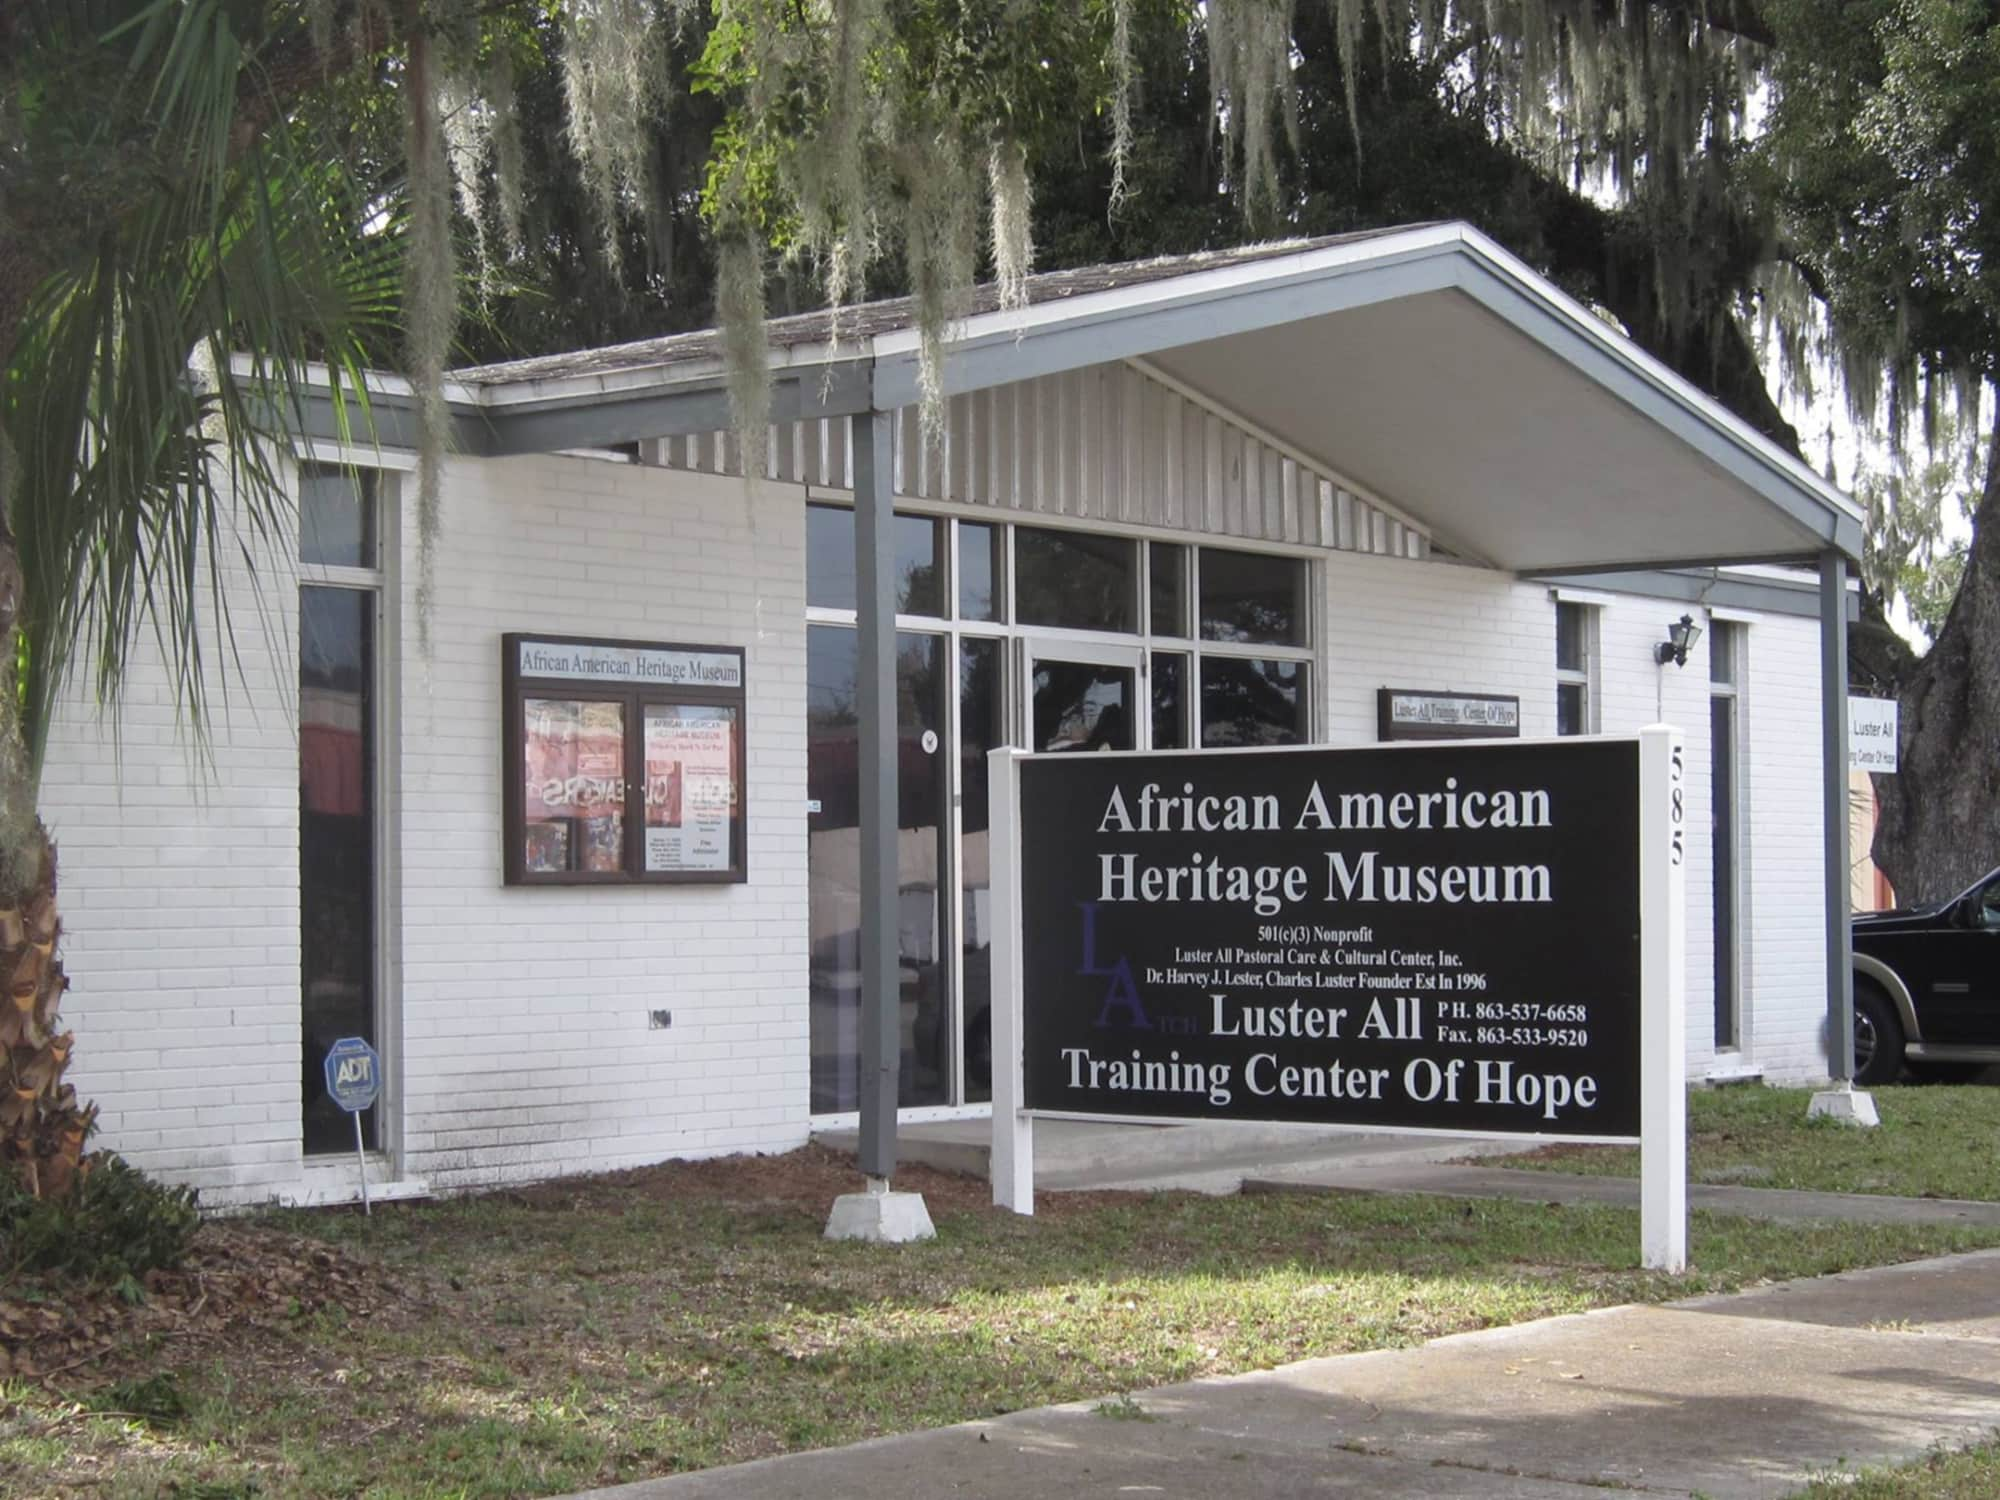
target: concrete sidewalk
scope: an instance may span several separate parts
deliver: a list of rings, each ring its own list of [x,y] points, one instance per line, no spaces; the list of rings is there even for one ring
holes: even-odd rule
[[[1503,1500],[1583,1500],[1608,1488],[1726,1500],[1783,1496],[1818,1472],[1908,1460],[1936,1444],[1964,1445],[2000,1428],[2000,1251],[1987,1251],[1659,1306],[1628,1306],[1437,1340],[1417,1348],[1320,1359],[1250,1375],[1211,1379],[1139,1393],[1133,1407],[1089,1402],[595,1492],[619,1500],[1000,1500],[1004,1497],[1163,1495],[1188,1500],[1244,1496],[1499,1497]]]

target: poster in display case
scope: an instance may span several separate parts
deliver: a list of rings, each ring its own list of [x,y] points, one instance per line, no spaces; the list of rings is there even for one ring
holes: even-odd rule
[[[738,713],[733,706],[679,703],[644,706],[645,805],[644,868],[649,874],[672,871],[727,871],[731,857],[731,832],[736,814]]]
[[[509,884],[730,882],[745,880],[744,795],[744,677],[742,648],[658,644],[511,634],[503,638],[506,786],[504,873]]]

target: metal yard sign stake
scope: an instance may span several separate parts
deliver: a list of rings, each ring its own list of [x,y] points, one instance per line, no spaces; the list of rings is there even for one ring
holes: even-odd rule
[[[379,1057],[367,1041],[357,1036],[338,1039],[328,1050],[324,1064],[325,1086],[329,1097],[342,1109],[348,1112],[353,1122],[361,1193],[365,1216],[372,1216],[361,1114],[375,1103],[380,1089]]]
[[[994,934],[992,1179],[996,1204],[1033,1213],[1033,1116],[1149,1123],[1208,1121],[1309,1123],[1350,1130],[1640,1143],[1643,1264],[1673,1272],[1686,1266],[1683,748],[1678,730],[1655,724],[1636,735],[1072,756],[997,750],[988,758]]]

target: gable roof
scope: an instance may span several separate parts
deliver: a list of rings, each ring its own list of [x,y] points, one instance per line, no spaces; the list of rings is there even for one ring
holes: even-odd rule
[[[1116,361],[1137,361],[1241,417],[1246,425],[1403,507],[1459,554],[1524,574],[1809,559],[1830,548],[1860,556],[1861,514],[1849,498],[1472,227],[1446,222],[1031,276],[1026,307],[1002,310],[993,286],[977,288],[945,337],[944,389],[956,395]],[[707,330],[601,349],[456,370],[447,382],[465,450],[488,454],[555,451],[729,427],[721,335]],[[774,423],[896,409],[918,400],[921,337],[910,298],[772,320],[768,327]],[[397,421],[395,382],[386,382],[382,404]]]

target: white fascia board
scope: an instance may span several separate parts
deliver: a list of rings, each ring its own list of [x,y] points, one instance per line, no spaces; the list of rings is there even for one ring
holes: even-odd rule
[[[370,468],[414,472],[418,466],[418,456],[414,451],[364,444],[352,444],[311,437],[295,438],[293,445],[294,456],[304,461],[338,465],[355,468]]]
[[[408,379],[390,372],[371,369],[364,372],[365,388],[369,395],[412,400],[417,399],[416,387]],[[331,390],[335,385],[330,368],[322,362],[314,361],[303,365],[297,372],[302,383],[309,390]],[[476,388],[448,379],[442,385],[447,402],[456,407],[469,407],[479,404]],[[231,371],[238,379],[250,379],[259,373],[258,362],[246,354],[231,355]],[[343,377],[341,384],[344,388],[350,383]]]

